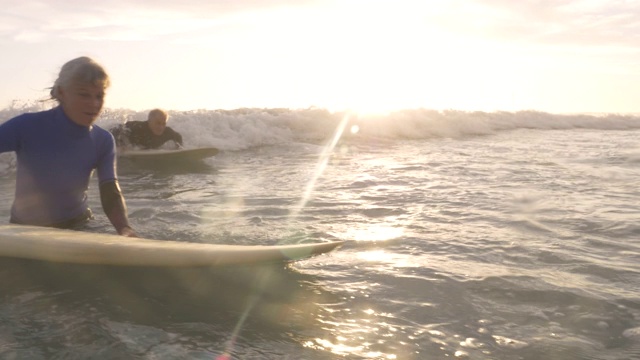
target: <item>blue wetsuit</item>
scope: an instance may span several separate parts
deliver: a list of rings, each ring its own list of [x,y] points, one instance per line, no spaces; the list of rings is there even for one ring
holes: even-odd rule
[[[117,185],[115,166],[115,146],[113,136],[107,131],[97,126],[86,127],[75,124],[63,112],[61,105],[51,110],[35,113],[25,113],[0,124],[0,152],[15,151],[17,156],[17,168],[15,198],[11,211],[11,222],[31,225],[52,226],[80,217],[88,212],[87,191],[93,169],[97,169],[99,184],[113,181]]]

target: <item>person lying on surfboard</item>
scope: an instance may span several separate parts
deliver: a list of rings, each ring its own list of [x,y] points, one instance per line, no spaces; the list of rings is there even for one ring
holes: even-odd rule
[[[125,201],[117,179],[115,141],[108,131],[94,124],[102,110],[104,103],[105,91],[110,84],[109,76],[102,66],[89,57],[79,57],[64,64],[50,92],[51,98],[59,103],[52,109],[35,113],[25,113],[8,120],[0,125],[0,153],[15,151],[17,160],[15,197],[11,209],[10,223],[64,228],[78,228],[94,217],[88,205],[87,192],[91,175],[96,168],[102,208],[119,235],[137,237],[129,223]]]
[[[182,148],[182,135],[166,125],[169,117],[167,112],[161,109],[154,109],[149,112],[147,121],[128,121],[121,125],[110,130],[114,136],[118,147],[127,148],[133,147],[145,149],[155,149],[160,147],[169,141],[173,141],[176,148]]]

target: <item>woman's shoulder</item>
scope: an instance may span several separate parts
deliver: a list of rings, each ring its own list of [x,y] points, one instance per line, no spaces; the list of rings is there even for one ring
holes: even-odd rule
[[[52,119],[54,115],[54,109],[47,110],[36,112],[31,112],[23,113],[12,118],[6,121],[8,123],[12,123],[16,125],[24,126],[28,126],[31,124],[36,125],[43,120]]]
[[[112,150],[115,146],[115,141],[113,135],[107,130],[97,125],[93,125],[90,131],[91,136],[95,145],[96,145],[99,150],[108,152]]]
[[[112,136],[110,132],[106,129],[98,125],[93,124],[91,128],[91,132],[95,135],[93,136],[106,137],[110,137]]]
[[[101,127],[97,125],[93,125],[90,132],[91,136],[97,144],[105,145],[103,144],[108,143],[113,143],[114,139],[114,138],[111,132],[106,129]]]

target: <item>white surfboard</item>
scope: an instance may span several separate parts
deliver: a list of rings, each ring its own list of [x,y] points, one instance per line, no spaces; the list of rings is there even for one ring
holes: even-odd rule
[[[115,235],[12,224],[10,225],[0,225],[0,256],[18,258],[77,264],[91,264],[123,266],[181,267],[247,265],[274,262],[295,261],[331,251],[340,246],[343,242],[333,242],[287,245],[261,246],[225,245],[132,238]]]
[[[202,148],[182,149],[171,150],[161,149],[137,150],[130,150],[118,151],[118,156],[138,160],[185,160],[187,161],[200,160],[214,156],[220,151],[216,148],[212,147],[200,147]]]

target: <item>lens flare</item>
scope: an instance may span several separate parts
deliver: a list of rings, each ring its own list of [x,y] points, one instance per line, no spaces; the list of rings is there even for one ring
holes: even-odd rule
[[[345,116],[339,124],[331,140],[320,155],[316,168],[312,177],[306,186],[301,200],[297,205],[292,212],[291,216],[296,217],[305,206],[314,188],[317,181],[325,170],[334,149],[342,135],[349,121],[349,117]],[[236,341],[242,327],[249,315],[251,311],[259,301],[262,292],[271,273],[267,272],[262,274],[257,280],[257,284],[255,292],[251,297],[249,302],[245,310],[242,314],[231,335],[231,337],[228,341],[223,353],[216,358],[216,360],[231,360]]]
[[[339,124],[329,144],[325,147],[320,155],[316,168],[312,177],[308,182],[300,201],[292,213],[292,217],[296,217],[305,206],[309,199],[317,181],[325,170],[331,156],[348,123],[349,123],[349,115],[345,115]]]

